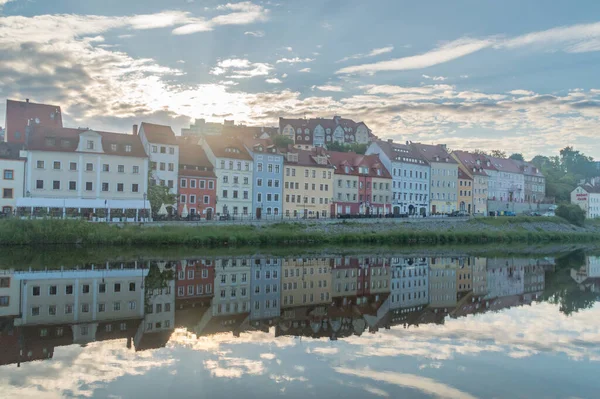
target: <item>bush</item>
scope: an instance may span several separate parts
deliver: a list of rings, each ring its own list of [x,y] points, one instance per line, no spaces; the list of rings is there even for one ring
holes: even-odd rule
[[[565,219],[571,223],[577,226],[583,226],[585,221],[585,214],[584,210],[577,205],[571,204],[563,204],[558,207],[555,212],[556,215]]]

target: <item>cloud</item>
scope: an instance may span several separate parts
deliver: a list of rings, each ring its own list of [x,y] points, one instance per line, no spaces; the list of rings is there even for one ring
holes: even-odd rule
[[[437,81],[443,81],[447,80],[447,77],[441,76],[431,76],[424,74],[422,76],[423,78],[432,80]]]
[[[232,75],[226,76],[231,79],[238,79],[251,78],[257,76],[267,76],[273,68],[271,65],[264,63],[253,63],[246,59],[226,59],[218,62],[216,66],[210,70],[210,74],[217,75],[222,75],[228,73],[232,73]]]
[[[6,4],[12,1],[15,1],[13,0],[0,0],[0,7],[1,7]]]
[[[425,68],[444,63],[479,51],[492,45],[493,41],[489,39],[479,39],[463,38],[451,42],[423,54],[369,64],[346,67],[341,69],[336,72],[338,74],[350,74],[363,73],[372,74],[383,71],[395,71],[419,69]]]
[[[271,84],[279,84],[283,83],[280,79],[276,78],[268,78],[270,79],[266,79],[265,82]]]
[[[372,50],[368,53],[364,54],[356,54],[351,56],[345,57],[337,61],[338,63],[347,61],[353,59],[359,59],[377,56],[383,54],[393,51],[394,47],[392,46],[387,46],[389,47],[377,48]]]
[[[527,90],[517,89],[519,90],[515,90],[509,91],[509,94],[512,94],[516,96],[531,96],[535,94],[534,92]]]
[[[358,370],[341,367],[337,367],[333,369],[338,373],[356,378],[370,379],[374,381],[395,385],[405,388],[410,388],[418,390],[428,395],[441,398],[456,399],[476,399],[475,397],[458,389],[432,379],[411,374],[406,374],[394,372],[381,372],[368,369],[364,369]]]
[[[313,86],[313,89],[317,89],[321,91],[338,92],[342,92],[343,90],[344,89],[340,86],[330,85],[322,85],[320,86]]]
[[[596,51],[600,50],[600,22],[594,23],[580,24],[569,26],[558,27],[542,31],[529,33],[510,39],[498,43],[495,47],[498,48],[511,49],[529,46],[549,46],[554,47],[557,45],[564,45],[563,50],[569,52],[581,52]]]
[[[285,47],[285,49],[291,52],[292,50],[293,52],[293,48],[291,47]]]
[[[265,36],[265,33],[262,31],[247,31],[243,34],[247,35],[260,38]]]
[[[277,64],[282,63],[296,64],[297,63],[304,63],[313,62],[314,60],[315,59],[307,58],[303,58],[295,57],[293,58],[283,58],[276,61]]]
[[[298,72],[304,73],[308,73],[311,72],[311,68],[302,68],[304,69],[300,69]]]
[[[213,30],[216,26],[233,25],[245,25],[254,23],[267,21],[269,17],[269,10],[260,5],[256,5],[248,1],[244,2],[217,6],[217,10],[224,11],[234,11],[232,12],[216,16],[208,20],[201,18],[189,18],[186,25],[181,26],[173,30],[173,34],[178,35],[184,35]],[[258,33],[252,32],[259,38]],[[249,31],[245,33],[251,34]]]

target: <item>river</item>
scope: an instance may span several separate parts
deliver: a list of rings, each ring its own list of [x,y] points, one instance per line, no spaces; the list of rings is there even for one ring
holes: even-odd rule
[[[70,397],[115,398],[268,398],[272,397],[419,398],[597,398],[600,360],[600,250],[564,248],[535,248],[503,255],[498,249],[441,248],[355,249],[227,251],[139,249],[135,251],[77,249],[3,252],[0,256],[0,396],[4,398],[47,398]]]

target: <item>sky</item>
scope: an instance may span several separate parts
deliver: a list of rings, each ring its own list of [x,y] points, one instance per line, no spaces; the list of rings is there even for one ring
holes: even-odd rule
[[[560,0],[447,1],[363,0],[275,0],[271,1],[179,0],[0,0],[0,126],[4,126],[5,98],[61,105],[66,126],[125,132],[131,131],[131,125],[143,121],[171,125],[177,134],[196,117],[219,123],[226,119],[246,124],[276,126],[279,117],[330,117],[337,115],[365,122],[379,138],[446,144],[451,149],[502,149],[508,153],[521,152],[529,159],[537,154],[552,155],[569,144],[587,154],[600,159],[599,123],[600,113],[600,2],[593,0],[568,1]]]

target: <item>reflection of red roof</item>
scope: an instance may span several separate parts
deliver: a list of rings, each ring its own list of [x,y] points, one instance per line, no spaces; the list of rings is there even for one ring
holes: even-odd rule
[[[51,128],[40,126],[35,128],[30,132],[26,149],[36,151],[71,152],[76,152],[79,142],[80,134],[87,132],[93,132],[99,134],[102,138],[102,149],[105,155],[113,155],[145,158],[147,156],[145,152],[139,136],[135,135],[105,132],[85,129],[61,128]],[[126,148],[127,145],[131,146],[131,151],[127,153]],[[116,149],[113,150],[112,144],[116,145]]]
[[[368,155],[363,155],[350,152],[337,152],[329,151],[330,161],[336,168],[335,174],[348,175],[365,175],[360,173],[359,172],[359,167],[367,167],[369,172],[368,174],[370,177],[391,178],[391,175],[381,162],[378,154]],[[377,174],[377,170],[381,170],[380,175]],[[346,174],[346,167],[350,168]]]
[[[21,101],[7,100],[5,125],[6,123],[6,136],[5,140],[9,142],[25,142],[26,128],[30,119],[31,121],[31,126],[42,126],[56,128],[60,128],[63,126],[62,121],[62,115],[60,106],[34,103],[28,101],[24,102]],[[16,140],[15,135],[16,132],[20,133],[20,138]]]
[[[140,129],[144,131],[145,136],[148,142],[153,143],[173,145],[178,145],[175,135],[173,131],[170,126],[160,125],[142,122]]]
[[[204,139],[215,157],[245,160],[252,160],[252,158],[240,140],[234,138],[218,136],[206,136]]]

